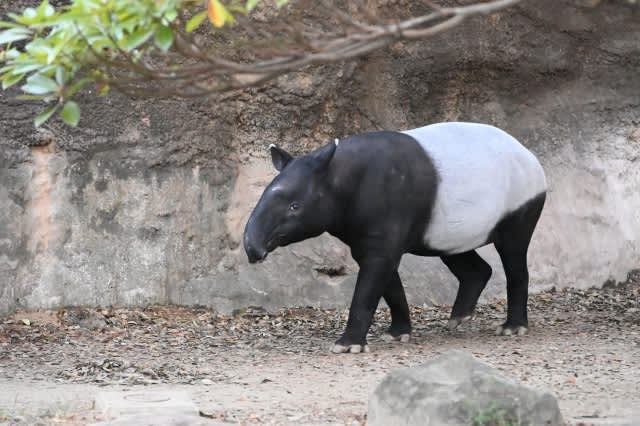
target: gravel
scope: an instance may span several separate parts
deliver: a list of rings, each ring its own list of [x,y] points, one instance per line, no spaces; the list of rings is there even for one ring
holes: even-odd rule
[[[206,417],[245,424],[333,424],[364,424],[368,396],[386,373],[400,367],[418,364],[448,349],[463,349],[524,384],[553,392],[558,398],[565,418],[623,417],[640,404],[640,272],[633,272],[625,283],[607,283],[603,288],[550,290],[530,297],[530,334],[522,337],[494,337],[493,330],[505,316],[506,300],[478,306],[476,318],[453,332],[446,329],[450,307],[444,306],[412,307],[413,337],[409,344],[385,343],[381,337],[389,321],[388,309],[379,308],[369,336],[371,354],[333,355],[327,351],[346,325],[347,311],[306,307],[284,309],[270,314],[257,306],[239,310],[229,317],[208,309],[171,306],[150,306],[143,308],[66,309],[58,311],[22,312],[0,320],[0,377],[4,382],[112,387],[179,385],[190,390]],[[0,420],[10,423],[33,422],[30,412],[14,413],[10,407],[0,407]],[[72,424],[78,413],[65,413],[62,418]],[[54,420],[40,414],[40,421]]]

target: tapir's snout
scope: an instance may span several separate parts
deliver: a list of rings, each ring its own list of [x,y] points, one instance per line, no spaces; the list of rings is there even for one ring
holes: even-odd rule
[[[268,251],[265,249],[257,249],[250,245],[245,245],[245,250],[248,257],[249,263],[254,264],[263,261],[267,257]]]
[[[262,240],[255,237],[256,232],[252,228],[252,221],[250,220],[247,224],[244,234],[243,242],[246,253],[248,258],[249,263],[253,264],[262,261],[267,257],[268,251],[264,245],[258,242]]]

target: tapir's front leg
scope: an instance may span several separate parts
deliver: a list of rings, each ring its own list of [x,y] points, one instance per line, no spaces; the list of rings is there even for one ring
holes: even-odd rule
[[[352,301],[346,329],[341,338],[337,340],[332,349],[333,353],[342,353],[347,352],[356,353],[368,351],[366,336],[379,301],[397,267],[398,262],[384,257],[368,257],[359,262],[360,268]]]

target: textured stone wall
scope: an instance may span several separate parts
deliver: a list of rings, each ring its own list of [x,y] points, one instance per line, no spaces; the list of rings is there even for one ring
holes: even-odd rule
[[[170,303],[208,305],[225,311],[252,304],[272,308],[295,305],[347,306],[355,279],[355,268],[347,248],[326,235],[273,253],[263,265],[248,265],[240,244],[244,222],[263,187],[274,174],[265,148],[273,142],[299,154],[339,136],[374,129],[404,129],[444,120],[479,121],[497,125],[514,135],[539,156],[547,172],[551,192],[530,252],[531,288],[598,285],[609,279],[620,280],[640,263],[640,108],[640,24],[638,11],[612,1],[592,10],[578,9],[553,0],[526,3],[510,13],[469,22],[459,29],[426,42],[400,44],[356,62],[322,67],[281,78],[276,85],[251,90],[223,104],[212,101],[136,100],[120,95],[83,99],[83,116],[78,130],[53,122],[36,131],[30,122],[40,106],[16,101],[14,92],[0,92],[0,312],[77,305]],[[438,259],[405,257],[401,272],[411,303],[452,303],[457,284]],[[494,267],[494,277],[485,294],[490,297],[504,293],[504,277],[493,247],[480,250]]]

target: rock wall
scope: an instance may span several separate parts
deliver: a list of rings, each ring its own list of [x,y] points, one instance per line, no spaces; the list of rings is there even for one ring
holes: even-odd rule
[[[637,77],[640,61],[640,15],[637,10],[611,0],[594,9],[581,9],[553,0],[544,0],[517,7],[509,13],[473,20],[457,30],[425,42],[401,44],[353,63],[320,67],[281,78],[276,85],[248,91],[222,104],[214,101],[134,100],[121,95],[83,99],[83,115],[78,130],[53,122],[36,131],[30,122],[40,106],[15,100],[13,91],[0,92],[0,313],[18,309],[52,308],[70,305],[118,305],[164,303],[207,305],[225,311],[250,304],[274,308],[291,305],[346,306],[349,302],[357,270],[346,247],[326,235],[273,253],[263,265],[249,266],[241,247],[241,233],[251,208],[273,173],[265,147],[274,142],[298,154],[340,136],[367,130],[409,128],[444,120],[479,121],[497,125],[514,135],[539,156],[548,174],[550,195],[530,251],[531,288],[599,285],[608,279],[620,280],[640,264],[640,170],[640,81]],[[438,259],[404,257],[401,273],[411,303],[452,303],[457,284]],[[485,298],[504,294],[504,276],[494,249],[487,247],[480,251],[495,267]]]

